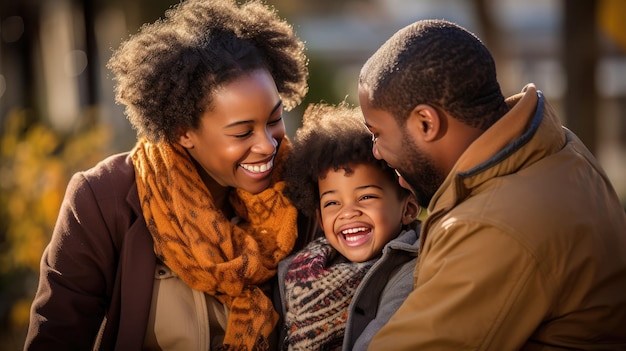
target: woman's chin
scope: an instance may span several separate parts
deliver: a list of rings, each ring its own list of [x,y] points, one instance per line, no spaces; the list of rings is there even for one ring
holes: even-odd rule
[[[258,179],[253,182],[249,182],[248,184],[243,185],[239,188],[253,194],[257,194],[260,193],[265,190],[270,186],[270,178],[268,175],[266,178],[258,180]]]

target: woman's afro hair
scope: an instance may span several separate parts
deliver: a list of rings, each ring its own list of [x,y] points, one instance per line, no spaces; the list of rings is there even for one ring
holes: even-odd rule
[[[222,86],[257,69],[267,69],[274,79],[285,108],[290,110],[301,102],[307,91],[308,64],[304,51],[304,43],[296,37],[292,27],[278,16],[275,10],[258,0],[253,0],[240,5],[233,0],[186,0],[166,11],[165,18],[142,26],[137,34],[130,36],[113,54],[107,65],[114,75],[116,83],[116,101],[126,106],[126,115],[139,136],[144,136],[155,143],[162,140],[175,141],[180,130],[197,128],[203,111],[210,108],[212,93]]]
[[[378,167],[392,180],[397,184],[397,175],[385,162],[374,157],[372,151],[372,137],[364,123],[360,108],[351,107],[345,102],[338,105],[318,104],[309,105],[304,113],[302,126],[296,132],[293,142],[293,147],[286,161],[284,175],[286,183],[285,194],[302,213],[308,216],[315,216],[315,212],[319,207],[319,195],[318,180],[331,170],[335,171],[342,168],[348,175],[353,171],[351,167],[362,164],[371,164]],[[398,185],[399,193],[409,192]]]

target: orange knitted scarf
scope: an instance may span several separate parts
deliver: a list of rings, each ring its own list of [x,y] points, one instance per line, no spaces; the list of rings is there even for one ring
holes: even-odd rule
[[[132,152],[140,201],[147,226],[153,237],[155,253],[169,267],[190,287],[216,297],[230,309],[224,342],[224,349],[251,350],[262,350],[267,348],[267,341],[277,322],[278,318],[271,301],[257,285],[265,282],[275,274],[278,262],[293,249],[297,233],[297,211],[283,195],[284,181],[273,182],[269,188],[256,195],[240,190],[232,191],[229,200],[238,216],[243,220],[235,226],[214,204],[212,197],[184,148],[176,143],[163,143],[153,144],[142,138]],[[285,137],[276,158],[273,179],[278,178],[290,143]]]

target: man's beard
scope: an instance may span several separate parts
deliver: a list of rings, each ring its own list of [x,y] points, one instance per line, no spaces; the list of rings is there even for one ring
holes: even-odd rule
[[[438,171],[431,157],[422,152],[408,135],[403,132],[403,144],[405,148],[400,159],[401,161],[397,169],[411,189],[414,193],[418,203],[422,208],[427,208],[433,196],[445,179],[445,175]]]

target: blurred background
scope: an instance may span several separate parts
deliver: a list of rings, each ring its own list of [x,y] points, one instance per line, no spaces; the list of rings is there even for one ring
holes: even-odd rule
[[[0,350],[21,350],[28,322],[29,307],[37,284],[39,259],[49,239],[69,177],[76,171],[88,168],[109,154],[129,150],[134,144],[135,136],[123,114],[123,108],[114,103],[112,81],[105,65],[113,50],[143,24],[159,18],[176,0],[3,0],[0,4]],[[519,92],[526,83],[534,82],[556,109],[565,125],[577,133],[599,160],[626,207],[626,1],[620,0],[470,0],[268,0],[306,42],[310,66],[310,91],[304,103],[285,117],[290,136],[300,124],[300,116],[308,103],[322,101],[337,103],[343,100],[357,104],[357,77],[362,63],[395,31],[419,18],[440,18],[457,22],[478,35],[490,49],[496,59],[500,81],[506,97]]]

